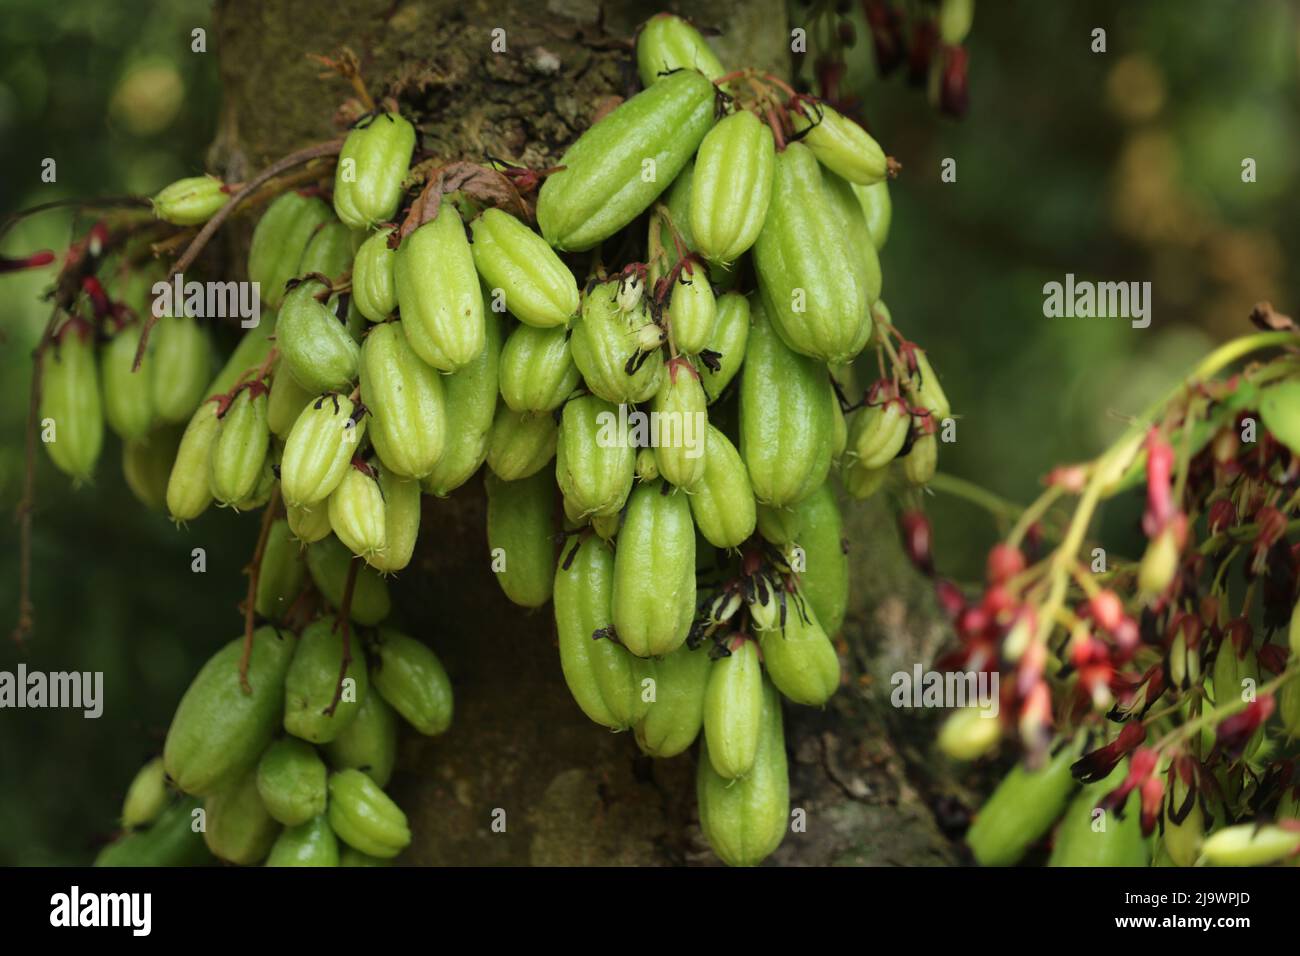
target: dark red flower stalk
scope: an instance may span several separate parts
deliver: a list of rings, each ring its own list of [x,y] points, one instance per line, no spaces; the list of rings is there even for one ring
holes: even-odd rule
[[[1266,694],[1248,705],[1245,710],[1224,719],[1217,726],[1215,751],[1221,751],[1233,762],[1240,759],[1254,733],[1268,718],[1273,712],[1276,706],[1275,698],[1270,694]]]
[[[943,52],[944,60],[940,88],[940,108],[945,114],[959,119],[965,115],[969,107],[969,70],[967,50],[961,46],[946,46]]]
[[[53,263],[57,257],[52,251],[43,250],[18,258],[12,258],[0,255],[0,274],[42,267]]]
[[[899,522],[905,551],[914,566],[928,576],[934,576],[931,526],[925,514],[918,510],[907,510],[900,515]]]
[[[1085,783],[1094,783],[1104,779],[1111,773],[1121,760],[1142,743],[1146,735],[1145,727],[1140,722],[1129,721],[1112,742],[1084,755],[1071,766],[1071,771],[1074,777]]]

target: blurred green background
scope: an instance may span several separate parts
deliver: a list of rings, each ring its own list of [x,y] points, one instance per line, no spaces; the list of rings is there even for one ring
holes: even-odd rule
[[[1010,3],[978,1],[971,48],[971,109],[961,123],[943,118],[897,76],[860,90],[872,130],[906,168],[893,186],[894,224],[883,258],[886,299],[900,328],[928,348],[960,420],[957,444],[942,447],[940,468],[1019,501],[1028,502],[1051,465],[1094,455],[1129,415],[1166,387],[1213,343],[1247,331],[1246,314],[1260,298],[1294,313],[1300,282],[1288,267],[1300,244],[1297,54],[1300,32],[1295,6],[1282,0]],[[120,446],[108,439],[95,486],[75,489],[40,456],[34,558],[37,633],[21,654],[4,636],[16,618],[17,535],[6,520],[0,553],[0,669],[104,670],[105,714],[94,722],[64,711],[0,711],[0,864],[82,863],[112,834],[123,789],[139,764],[158,750],[175,702],[202,660],[240,629],[241,569],[256,535],[256,519],[211,511],[182,534],[130,498],[120,474]],[[209,27],[208,3],[6,0],[0,47],[0,213],[62,197],[150,193],[175,178],[201,171],[220,103],[215,52],[191,53],[191,30]],[[0,508],[10,515],[21,494],[30,352],[49,313],[38,299],[53,272],[45,270],[1,278]],[[1119,319],[1046,319],[1041,286],[1073,272],[1079,280],[1152,282],[1154,322],[1142,331]],[[962,501],[931,497],[940,569],[974,579],[996,528],[986,515]],[[57,213],[30,220],[4,238],[0,254],[67,247],[73,218]],[[1119,552],[1137,551],[1136,508],[1117,505],[1103,516],[1102,539]],[[207,549],[207,573],[190,571],[192,547]],[[1241,183],[1241,160],[1256,159],[1258,182]],[[39,180],[44,158],[57,160],[57,184]],[[940,182],[940,163],[957,159],[957,182]],[[1092,29],[1106,29],[1107,53],[1091,52]]]

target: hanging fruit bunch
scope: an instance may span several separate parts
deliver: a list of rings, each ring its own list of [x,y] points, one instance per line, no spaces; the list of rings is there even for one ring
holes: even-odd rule
[[[1300,327],[1262,303],[1251,317],[1265,330],[1227,343],[1203,360],[1172,393],[1134,421],[1097,459],[1053,470],[1042,497],[1019,515],[1007,536],[988,555],[986,586],[974,595],[936,576],[939,597],[953,619],[957,643],[940,664],[945,670],[998,675],[1001,722],[958,713],[950,717],[938,742],[950,755],[966,760],[993,751],[1007,737],[1018,744],[1024,757],[978,811],[965,839],[978,862],[989,865],[1015,864],[1052,833],[1052,865],[1257,865],[1296,860],[1300,849],[1300,784],[1294,740],[1300,733],[1300,559],[1297,482],[1300,477],[1300,381],[1296,361]],[[1101,502],[1136,490],[1146,494],[1141,528],[1149,543],[1139,559],[1125,561],[1088,535]],[[925,517],[913,512],[903,520],[913,559],[934,576]],[[1275,357],[1231,369],[1266,349]]]
[[[935,472],[936,430],[951,412],[925,353],[897,330],[880,296],[894,162],[868,134],[829,105],[755,69],[727,71],[698,32],[682,18],[659,14],[640,30],[635,51],[644,89],[592,124],[549,171],[427,157],[397,102],[373,103],[347,57],[336,64],[358,87],[365,110],[341,140],[298,152],[237,187],[206,178],[168,186],[153,202],[163,223],[204,226],[173,271],[182,268],[230,213],[262,204],[246,265],[265,309],[214,378],[205,328],[186,312],[145,319],[152,266],[132,254],[106,292],[69,298],[43,351],[42,416],[58,423],[54,463],[81,481],[93,474],[104,420],[124,439],[124,466],[135,493],[182,525],[214,506],[263,514],[245,608],[245,632],[210,659],[179,704],[161,760],[141,770],[122,815],[131,834],[105,852],[104,861],[187,859],[183,832],[202,803],[208,849],[231,863],[363,864],[395,856],[411,839],[404,814],[383,791],[392,771],[399,716],[424,735],[445,733],[452,718],[452,687],[434,652],[392,623],[386,575],[407,573],[427,496],[444,497],[486,469],[487,537],[504,596],[527,609],[553,602],[561,670],[579,708],[657,758],[684,754],[700,735],[697,794],[704,835],[727,864],[758,864],[779,845],[790,822],[783,707],[824,705],[842,681],[833,637],[844,622],[849,582],[834,475],[859,499],[886,485],[920,489]],[[874,381],[858,389],[853,361],[867,351]],[[633,418],[654,424],[648,437],[615,428]]]

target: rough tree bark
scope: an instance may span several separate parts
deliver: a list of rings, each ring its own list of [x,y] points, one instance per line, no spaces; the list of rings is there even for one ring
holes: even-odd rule
[[[550,606],[529,614],[506,602],[488,569],[482,484],[477,478],[446,501],[426,499],[420,548],[415,563],[394,582],[395,603],[407,629],[434,645],[454,680],[457,713],[451,731],[439,739],[406,736],[393,789],[416,834],[404,861],[417,864],[662,864],[711,862],[695,814],[693,755],[660,762],[641,757],[630,734],[612,735],[582,716],[562,681]],[[552,164],[608,96],[627,94],[635,80],[627,37],[657,6],[593,0],[343,0],[323,6],[314,0],[219,0],[213,20],[225,100],[212,166],[237,180],[294,148],[335,135],[330,117],[349,89],[305,57],[347,45],[359,55],[373,92],[399,77],[410,102],[419,105],[424,146],[447,159],[493,154],[539,168]],[[946,785],[927,772],[929,729],[898,718],[888,707],[888,674],[929,658],[942,636],[927,589],[905,564],[891,520],[879,505],[847,509],[854,599],[841,643],[848,682],[826,710],[788,709],[792,806],[807,810],[807,832],[790,834],[772,860],[786,864],[917,864],[951,862],[956,855],[931,810]],[[724,62],[789,71],[783,0],[696,0],[688,11],[700,24],[724,30],[716,44]],[[505,29],[508,53],[491,53],[491,30]],[[493,813],[505,810],[506,832],[493,832]]]

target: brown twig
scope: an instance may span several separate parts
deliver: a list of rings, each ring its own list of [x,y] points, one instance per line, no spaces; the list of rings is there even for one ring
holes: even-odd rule
[[[105,197],[97,199],[82,199],[72,198],[42,203],[13,213],[0,224],[0,239],[14,226],[25,219],[37,214],[59,208],[89,209],[94,208],[149,208],[150,200],[146,197],[126,196],[124,197]]]
[[[268,541],[269,535],[280,500],[279,487],[278,482],[273,488],[271,496],[265,508],[257,541],[252,558],[248,567],[248,587],[245,605],[245,626],[244,643],[239,665],[241,688],[246,695],[252,692],[248,682],[247,675],[252,653],[255,617],[256,594],[259,581],[262,561]]]
[[[338,680],[333,698],[330,704],[322,713],[326,716],[333,716],[342,697],[343,683],[352,660],[351,652],[350,609],[361,558],[354,558],[350,562],[343,595],[335,622],[335,629],[342,627],[343,652]]]

